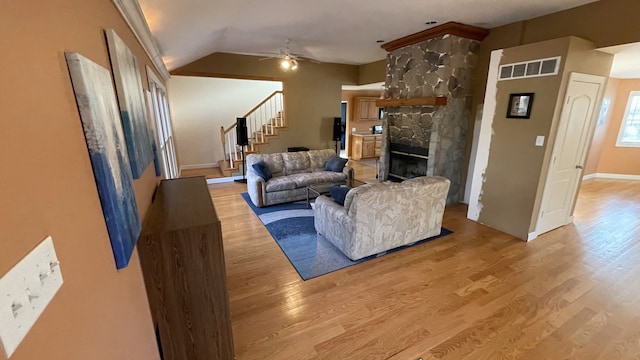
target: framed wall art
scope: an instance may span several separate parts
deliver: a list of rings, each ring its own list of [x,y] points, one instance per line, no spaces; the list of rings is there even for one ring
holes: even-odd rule
[[[117,104],[110,72],[106,69],[77,53],[67,52],[65,56],[70,74],[91,163],[101,205],[117,268],[121,269],[127,266],[136,243],[141,227],[132,185],[133,181]]]
[[[134,179],[138,179],[153,159],[153,154],[150,133],[147,125],[144,94],[137,58],[113,29],[106,29],[106,34],[110,59],[114,77],[120,112],[131,169]]]
[[[533,101],[534,93],[516,93],[510,94],[507,112],[507,118],[529,119],[531,114],[532,105]]]

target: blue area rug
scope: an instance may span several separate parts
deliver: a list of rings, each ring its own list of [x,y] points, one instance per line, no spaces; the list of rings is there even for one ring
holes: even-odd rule
[[[322,275],[375,258],[451,234],[450,230],[443,228],[440,235],[419,241],[409,246],[400,247],[380,254],[370,256],[353,262],[337,248],[322,236],[317,234],[314,226],[313,209],[308,209],[306,201],[302,201],[259,208],[253,205],[247,193],[241,193],[244,199],[260,219],[303,280],[307,280]]]

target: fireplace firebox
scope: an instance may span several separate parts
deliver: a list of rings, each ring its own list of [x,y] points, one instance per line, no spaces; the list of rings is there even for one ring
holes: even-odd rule
[[[389,170],[388,179],[394,181],[399,182],[408,179],[420,176],[426,176],[428,169],[428,149],[423,148],[391,143],[390,145],[389,162]]]

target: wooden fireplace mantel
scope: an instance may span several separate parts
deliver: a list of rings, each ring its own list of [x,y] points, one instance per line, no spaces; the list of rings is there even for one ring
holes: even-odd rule
[[[456,22],[448,22],[429,29],[400,38],[381,45],[381,48],[389,52],[393,51],[397,49],[431,39],[443,36],[447,34],[479,41],[484,40],[489,34],[489,30],[477,27]]]
[[[376,107],[385,107],[408,106],[426,106],[437,105],[441,106],[447,104],[447,97],[416,97],[412,98],[385,99],[376,99]]]

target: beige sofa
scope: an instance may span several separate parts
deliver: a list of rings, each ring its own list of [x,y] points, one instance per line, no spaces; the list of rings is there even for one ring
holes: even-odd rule
[[[264,154],[251,154],[247,156],[247,187],[250,198],[256,206],[261,207],[306,199],[307,193],[306,187],[313,184],[344,181],[353,178],[353,169],[347,166],[344,167],[342,172],[325,171],[326,164],[330,157],[335,155],[335,151],[330,149],[295,152]],[[253,168],[253,165],[261,160],[265,162],[273,175],[272,179],[266,180],[259,176]]]
[[[450,181],[443,177],[419,177],[399,183],[385,183],[367,184],[350,190],[346,196],[344,206],[338,204],[328,197],[322,195],[316,199],[314,209],[314,221],[316,230],[353,261],[440,234],[445,205]]]

